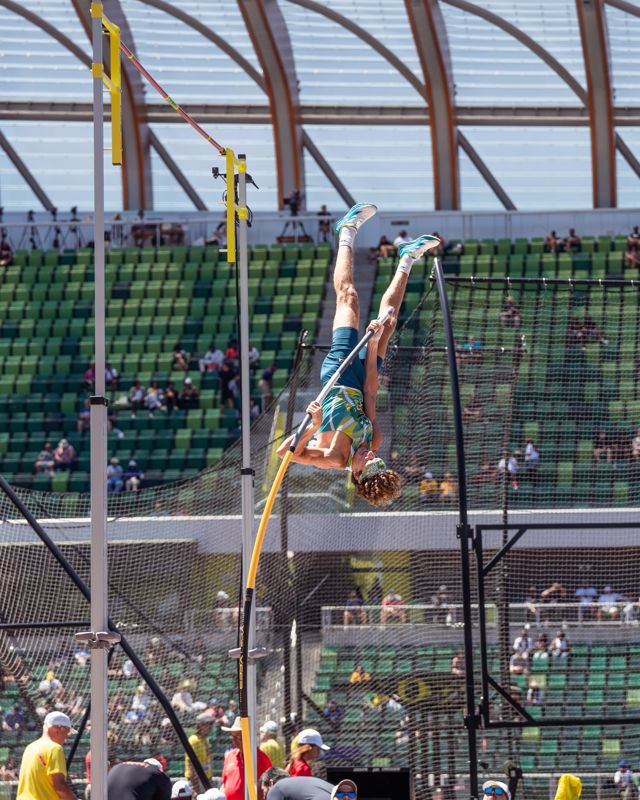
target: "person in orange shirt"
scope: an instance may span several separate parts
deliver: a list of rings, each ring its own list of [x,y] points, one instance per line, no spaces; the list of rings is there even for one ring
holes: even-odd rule
[[[297,741],[297,747],[291,754],[286,769],[289,774],[293,777],[300,776],[313,777],[313,772],[309,762],[315,761],[320,754],[321,750],[327,751],[331,748],[324,743],[322,737],[319,732],[314,729],[305,729],[298,734]]]
[[[227,800],[244,800],[245,793],[244,780],[244,768],[241,721],[239,715],[230,727],[221,726],[221,730],[231,733],[232,749],[227,752],[225,756],[221,782],[221,787]],[[257,748],[257,774],[258,778],[272,766],[270,759],[264,752]]]

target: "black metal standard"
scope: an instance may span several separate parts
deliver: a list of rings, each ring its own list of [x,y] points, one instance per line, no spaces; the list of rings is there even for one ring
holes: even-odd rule
[[[0,624],[0,630],[24,630],[31,629],[62,628],[66,627],[84,629],[90,626],[90,621],[84,621],[70,620],[72,621],[54,622],[49,621],[45,622],[19,623],[4,623]]]
[[[461,401],[451,316],[444,276],[439,259],[434,258],[432,275],[435,275],[443,321],[452,394],[457,459],[459,523],[457,527],[457,534],[460,540],[463,595],[464,641],[465,653],[466,713],[465,720],[468,734],[470,797],[476,799],[478,795],[478,772],[476,730],[479,722],[476,710],[473,659],[472,606],[469,549],[473,539],[468,521],[466,473]]]
[[[170,703],[155,680],[126,639],[121,633],[120,645],[156,697],[170,721],[185,751],[204,786],[210,789],[210,781],[195,753]],[[89,589],[56,545],[8,483],[4,477],[0,474],[0,488],[22,515],[34,532],[49,550],[76,587],[87,601],[91,603],[91,594]],[[110,618],[108,622],[110,630],[119,632]]]

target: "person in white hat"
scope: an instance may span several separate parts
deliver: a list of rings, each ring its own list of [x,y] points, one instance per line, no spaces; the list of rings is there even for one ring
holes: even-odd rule
[[[231,734],[232,744],[232,749],[226,752],[222,774],[221,787],[225,795],[226,800],[244,800],[244,765],[241,718],[237,716],[232,726],[221,726],[221,730]],[[257,747],[256,754],[257,762],[257,775],[259,776],[272,766],[269,757]]]
[[[189,781],[183,779],[179,779],[173,783],[172,787],[171,796],[172,800],[175,800],[179,798],[183,798],[187,800],[192,797],[194,793]]]
[[[20,770],[17,797],[21,800],[77,800],[67,782],[67,770],[63,746],[69,735],[77,733],[67,715],[59,711],[51,711],[44,719],[42,736],[27,746],[23,754]]]
[[[334,787],[329,800],[357,800],[358,792],[356,783],[350,779],[343,779]]]
[[[285,765],[285,751],[283,745],[277,740],[278,726],[276,722],[269,720],[260,727],[261,739],[260,750],[266,754],[271,761],[273,767],[283,769]]]
[[[492,779],[483,783],[483,795],[488,798],[498,798],[498,800],[511,800],[511,795],[507,784],[501,781]]]
[[[312,777],[313,773],[310,763],[316,760],[322,750],[326,751],[330,749],[329,745],[324,744],[322,737],[318,731],[314,729],[304,729],[297,736],[297,748],[292,752],[287,766],[287,770],[292,777],[297,776],[303,776]]]
[[[226,800],[226,796],[220,789],[216,788],[212,788],[201,794],[197,795],[197,800]]]
[[[172,786],[170,778],[166,774],[160,761],[155,758],[148,758],[141,762],[127,761],[118,763],[109,771],[107,781],[107,794],[108,800],[169,800],[172,796]],[[187,800],[191,795],[179,795]]]

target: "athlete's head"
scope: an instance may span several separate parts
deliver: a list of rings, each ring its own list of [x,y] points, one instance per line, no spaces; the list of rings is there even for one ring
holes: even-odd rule
[[[396,471],[387,468],[383,460],[377,457],[373,451],[361,447],[355,453],[352,460],[352,479],[356,487],[356,493],[365,500],[374,506],[385,506],[400,495],[401,489],[400,477]]]

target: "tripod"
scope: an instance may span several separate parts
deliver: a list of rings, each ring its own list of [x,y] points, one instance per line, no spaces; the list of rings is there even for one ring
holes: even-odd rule
[[[70,224],[63,236],[62,242],[62,246],[66,247],[68,237],[71,237],[71,247],[77,249],[84,246],[83,238],[81,228],[76,224]],[[71,215],[70,223],[76,223],[80,221],[77,215],[77,207],[71,207]]]
[[[27,224],[24,228],[18,245],[18,249],[23,249],[23,245],[28,243],[32,249],[41,248],[41,241],[37,225],[33,224]],[[35,223],[35,217],[34,213],[31,209],[27,215],[27,223]]]

